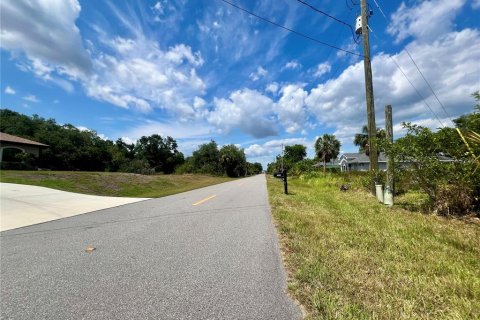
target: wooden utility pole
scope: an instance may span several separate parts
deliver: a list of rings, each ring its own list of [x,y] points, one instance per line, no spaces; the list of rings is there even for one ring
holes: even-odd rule
[[[393,205],[394,185],[394,159],[392,155],[389,155],[387,161],[387,176],[385,190],[384,203],[387,205]],[[392,106],[388,104],[385,108],[386,137],[386,140],[391,143],[393,143],[393,131],[392,110]]]
[[[373,90],[372,73],[370,55],[370,51],[369,38],[367,8],[366,0],[361,0],[361,12],[363,44],[364,67],[365,77],[366,99],[368,123],[367,121],[368,131],[369,149],[370,167],[370,171],[375,180],[378,170],[378,159],[376,135],[376,129],[375,114]],[[375,181],[372,181],[372,191],[375,192]]]

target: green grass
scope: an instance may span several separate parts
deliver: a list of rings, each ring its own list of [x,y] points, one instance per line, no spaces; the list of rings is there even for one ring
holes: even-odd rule
[[[271,206],[281,240],[285,264],[289,273],[288,287],[290,292],[307,310],[308,318],[323,319],[480,319],[480,225],[473,223],[410,212],[398,207],[388,208],[378,203],[374,197],[362,190],[353,188],[346,192],[340,192],[339,187],[343,182],[340,175],[328,175],[324,177],[308,178],[294,178],[289,180],[289,190],[292,194],[287,196],[283,194],[283,184],[278,179],[268,178],[268,186]]]
[[[127,173],[85,172],[57,171],[16,171],[2,170],[0,173],[0,182],[34,185],[39,186],[47,187],[60,190],[80,193],[106,196],[139,197],[155,198],[174,194],[211,185],[229,181],[233,179],[222,177],[218,177],[203,175],[143,175]]]

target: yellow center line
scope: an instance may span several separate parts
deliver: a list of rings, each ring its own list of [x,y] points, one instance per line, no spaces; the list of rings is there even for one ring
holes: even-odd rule
[[[195,206],[203,203],[215,197],[216,197],[216,195],[212,195],[212,196],[205,198],[191,205]]]

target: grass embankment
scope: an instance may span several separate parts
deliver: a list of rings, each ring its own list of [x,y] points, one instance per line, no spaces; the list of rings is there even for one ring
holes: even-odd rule
[[[233,180],[229,178],[200,175],[143,175],[127,173],[85,172],[53,171],[12,171],[2,170],[0,173],[0,182],[34,185],[46,187],[66,191],[105,196],[142,197],[152,198],[165,196]]]
[[[326,177],[306,178],[294,178],[289,180],[289,190],[293,194],[284,196],[282,182],[273,178],[268,178],[268,186],[273,213],[281,239],[286,266],[289,271],[289,292],[304,305],[309,314],[309,318],[332,319],[480,319],[480,226],[456,220],[409,212],[400,208],[388,208],[378,203],[374,197],[361,190],[338,191],[342,182],[339,176],[327,175]]]

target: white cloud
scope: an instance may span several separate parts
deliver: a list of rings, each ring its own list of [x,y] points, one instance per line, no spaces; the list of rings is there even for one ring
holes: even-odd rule
[[[302,66],[299,62],[295,60],[292,60],[288,62],[281,68],[282,72],[284,70],[295,70],[301,68]]]
[[[258,144],[253,144],[245,148],[245,152],[246,156],[251,157],[258,157],[268,155],[270,154],[270,151],[266,148]]]
[[[252,72],[249,76],[250,79],[254,81],[256,81],[260,79],[261,78],[265,77],[268,73],[268,71],[261,66],[259,66],[255,72]]]
[[[108,55],[101,53],[96,56],[94,67],[96,74],[85,85],[88,95],[97,99],[105,101],[124,108],[133,108],[145,112],[149,111],[156,107],[170,112],[185,120],[195,117],[195,102],[199,103],[198,96],[204,94],[206,87],[205,83],[197,74],[195,68],[203,64],[203,60],[200,54],[192,52],[191,48],[182,44],[170,48],[166,51],[160,49],[156,42],[145,39],[127,39],[118,38],[107,42],[114,51],[115,55]]]
[[[479,9],[480,7],[480,0],[473,0],[471,5],[473,9]]]
[[[162,4],[160,2],[156,2],[156,3],[152,8],[152,10],[156,12],[156,13],[163,14],[164,12],[164,10]]]
[[[28,95],[23,97],[22,99],[26,100],[27,101],[36,103],[39,102],[39,101],[35,95],[30,94]]]
[[[290,84],[285,86],[281,90],[282,96],[276,104],[274,109],[277,114],[279,119],[287,133],[293,133],[298,131],[304,127],[307,115],[304,108],[305,104],[305,100],[308,94],[301,85]]]
[[[219,128],[221,132],[226,133],[230,132],[234,128],[238,128],[245,133],[249,134],[257,138],[269,136],[277,134],[277,129],[275,125],[275,121],[269,117],[271,114],[273,106],[273,101],[259,92],[254,90],[246,89],[242,89],[231,93],[228,99],[214,99],[214,109],[207,116],[208,122]]]
[[[202,138],[214,136],[214,128],[205,124],[201,125],[192,125],[192,123],[173,122],[145,121],[139,125],[125,131],[117,136],[128,137],[133,140],[136,140],[143,136],[149,136],[153,134],[158,134],[163,137],[170,136],[176,139],[183,139]]]
[[[331,70],[331,65],[327,62],[323,62],[325,63],[321,63],[314,69],[313,76],[318,78],[325,74],[329,73]]]
[[[420,126],[428,128],[434,131],[442,127],[439,123],[439,119],[445,126],[449,126],[453,128],[454,124],[449,118],[442,118],[438,119],[434,118],[425,118],[423,119],[417,119],[413,121],[411,121],[412,123]],[[406,134],[407,130],[403,128],[403,127],[402,123],[396,123],[393,127],[394,139],[395,139]]]
[[[257,157],[270,156],[278,154],[281,154],[282,150],[281,148],[283,143],[283,147],[297,144],[301,144],[307,146],[307,140],[304,138],[288,138],[284,139],[278,139],[270,140],[262,144],[252,144],[245,148],[245,154],[250,157],[254,158]]]
[[[480,69],[478,62],[480,58],[480,34],[478,30],[466,29],[460,32],[452,32],[437,39],[432,43],[418,42],[414,41],[408,46],[408,50],[414,58],[449,113],[453,117],[472,111],[473,101],[469,95],[478,89],[478,76]],[[310,91],[308,96],[305,100],[310,112],[325,126],[334,128],[335,133],[343,143],[351,145],[354,136],[367,121],[365,99],[363,62],[359,62],[350,66],[337,78],[326,81]],[[393,119],[395,125],[404,121],[421,122],[430,121],[434,116],[400,72],[388,54],[380,54],[373,57],[372,63],[376,113],[377,117],[377,126],[383,126],[384,112],[384,105],[392,103],[394,112]],[[425,100],[439,117],[444,118],[445,114],[425,83],[406,53],[403,51],[392,56],[399,64],[403,70],[421,93]],[[434,120],[439,127],[439,122]]]
[[[4,90],[4,93],[12,95],[15,95],[16,93],[16,91],[12,88],[10,86],[6,86]]]
[[[135,144],[137,140],[135,138],[135,140],[128,137],[122,137],[120,138],[124,143],[129,144]]]
[[[279,88],[279,87],[278,83],[275,82],[268,84],[266,87],[265,91],[270,92],[273,94],[276,94],[278,92]]]
[[[75,126],[78,130],[83,131],[90,131],[92,130],[84,126]]]
[[[251,144],[247,147],[244,150],[247,157],[248,161],[253,162],[261,162],[265,170],[267,163],[274,161],[276,155],[282,154],[282,143],[284,147],[290,145],[299,144],[303,145],[307,147],[307,153],[310,155],[313,144],[309,142],[306,138],[289,138],[285,139],[278,139],[270,140],[262,144],[256,144],[258,143]]]
[[[90,72],[92,66],[87,52],[83,46],[79,30],[74,23],[80,13],[80,4],[75,0],[37,0],[35,1],[0,1],[0,9],[2,13],[1,34],[2,39],[1,44],[2,49],[14,51],[18,50],[24,52],[31,61],[38,59],[52,71],[75,78],[83,77]]]
[[[436,0],[432,1],[427,1],[415,2],[413,6],[409,7],[403,2],[394,14],[392,14],[392,20],[387,30],[390,34],[396,37],[396,42],[399,42],[411,36],[422,41],[431,41],[443,35],[452,30],[453,26],[453,21],[456,15],[466,2],[466,0]]]
[[[204,62],[199,52],[193,52],[191,48],[184,44],[179,44],[163,50],[156,41],[145,38],[144,34],[136,19],[125,15],[112,5],[113,14],[136,36],[132,38],[109,38],[101,28],[93,26],[98,34],[101,45],[96,46],[88,40],[88,52],[84,49],[80,33],[75,24],[81,9],[77,0],[33,0],[26,4],[16,1],[1,1],[2,16],[1,43],[3,49],[12,51],[21,50],[27,55],[26,60],[16,54],[15,58],[21,61],[18,65],[22,70],[33,73],[43,80],[52,82],[70,92],[75,88],[70,81],[78,81],[90,97],[124,108],[132,108],[146,113],[154,108],[160,108],[184,120],[195,117],[195,102],[205,93],[206,87],[204,82],[197,74],[196,68],[201,67]],[[153,10],[160,11],[160,6],[154,5]],[[97,49],[107,47],[104,52]]]

